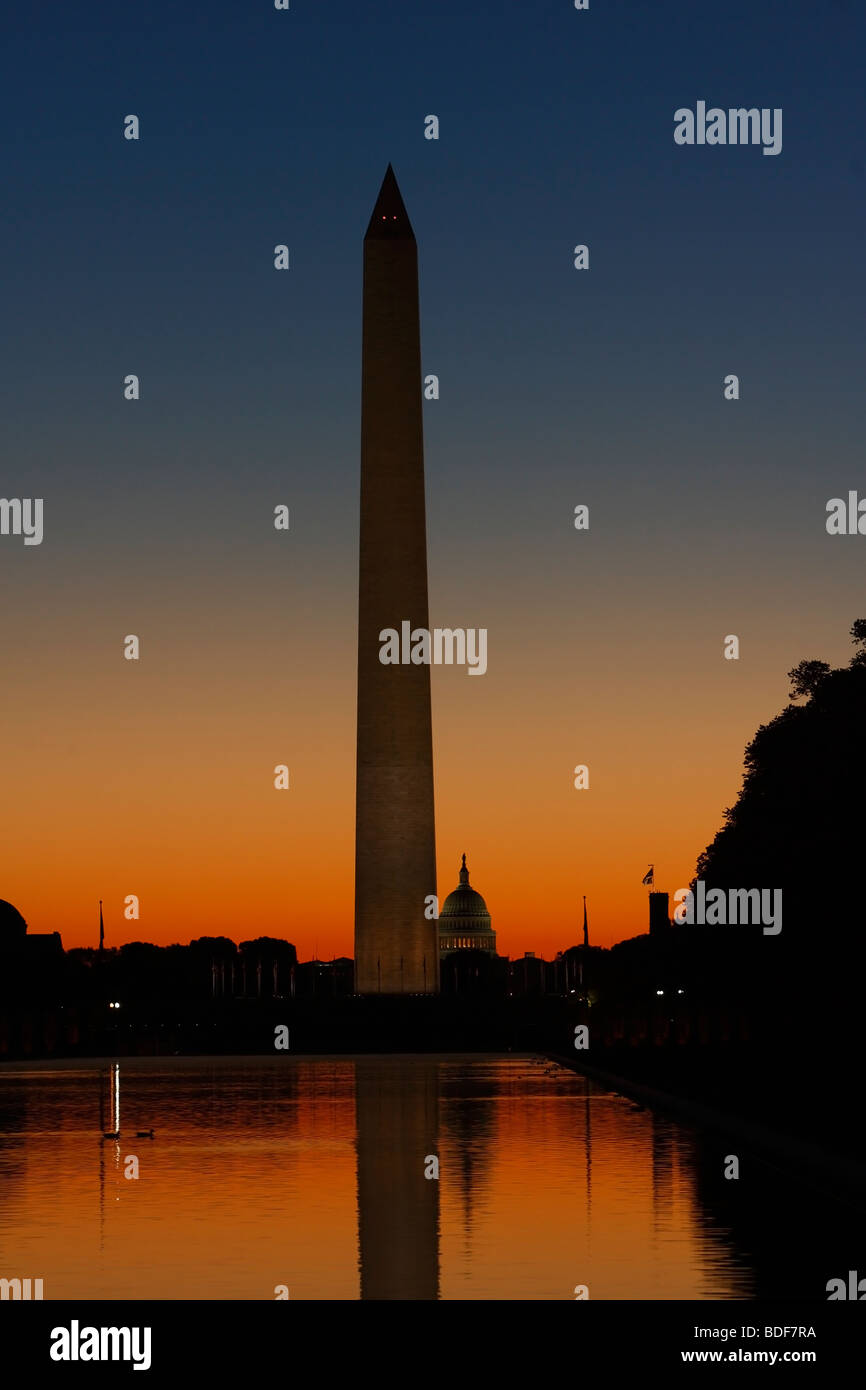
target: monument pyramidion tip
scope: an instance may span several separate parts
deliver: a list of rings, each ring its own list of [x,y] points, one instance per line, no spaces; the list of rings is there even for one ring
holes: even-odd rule
[[[415,240],[413,231],[393,169],[389,162],[365,236],[365,240],[391,238]]]

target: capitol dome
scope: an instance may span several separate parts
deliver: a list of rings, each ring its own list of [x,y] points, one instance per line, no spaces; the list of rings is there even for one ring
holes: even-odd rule
[[[462,949],[484,950],[492,954],[496,953],[496,938],[491,925],[491,918],[484,897],[469,885],[469,874],[463,854],[458,886],[447,896],[440,913],[438,926],[440,955]]]

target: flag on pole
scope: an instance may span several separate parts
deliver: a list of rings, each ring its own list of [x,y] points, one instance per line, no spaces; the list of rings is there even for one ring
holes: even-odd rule
[[[652,885],[654,880],[654,865],[650,864],[647,872],[642,880],[642,885]]]
[[[102,899],[99,902],[99,950],[102,951],[104,947],[104,929],[102,905]]]

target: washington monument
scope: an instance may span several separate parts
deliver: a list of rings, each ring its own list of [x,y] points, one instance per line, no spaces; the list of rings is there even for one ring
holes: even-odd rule
[[[381,632],[408,620],[414,628],[428,629],[428,608],[417,243],[392,169],[389,164],[364,240],[356,816],[355,902],[355,992],[368,994],[437,993],[439,988],[437,921],[424,910],[436,890],[430,665],[385,665],[379,660]]]

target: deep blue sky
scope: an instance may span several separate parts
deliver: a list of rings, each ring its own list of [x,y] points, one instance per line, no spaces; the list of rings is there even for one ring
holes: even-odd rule
[[[594,4],[588,13],[561,4],[296,4],[280,13],[262,3],[53,6],[15,15],[5,35],[3,264],[6,268],[2,375],[6,495],[48,494],[54,546],[107,545],[133,507],[143,544],[205,544],[208,526],[254,539],[260,507],[289,476],[299,523],[306,507],[311,528],[297,537],[351,572],[356,521],[361,237],[387,160],[393,161],[420,242],[424,367],[441,375],[442,400],[426,413],[431,524],[457,553],[485,544],[477,518],[543,546],[553,509],[571,510],[576,466],[595,500],[618,506],[629,552],[646,526],[687,537],[703,519],[742,531],[799,528],[804,545],[814,534],[811,509],[861,477],[865,98],[861,73],[866,23],[853,3]],[[680,148],[673,143],[673,110],[697,101],[784,108],[784,151],[773,159],[752,148]],[[117,386],[128,370],[141,374],[144,397],[132,416]],[[721,380],[731,370],[741,375],[742,401],[720,412]],[[274,243],[290,245],[293,269],[282,276],[271,268]],[[572,269],[571,247],[590,244],[591,272]],[[122,117],[140,115],[142,140],[122,139]],[[440,141],[423,140],[423,116],[440,117]],[[315,530],[327,497],[326,530]]]

